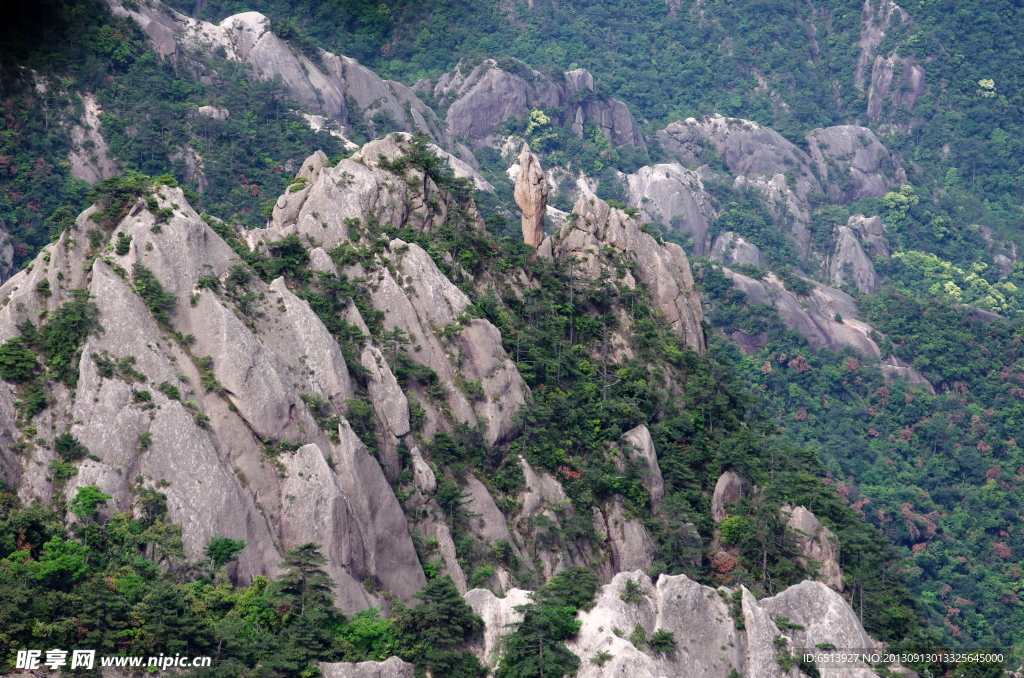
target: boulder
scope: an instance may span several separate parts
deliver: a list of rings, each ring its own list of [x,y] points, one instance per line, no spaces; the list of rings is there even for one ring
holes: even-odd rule
[[[819,176],[830,199],[842,205],[865,197],[883,197],[891,188],[899,186],[898,173],[902,171],[898,163],[870,129],[851,125],[844,125],[814,130],[806,137],[811,157],[817,168]]]
[[[872,258],[889,258],[889,247],[888,242],[884,235],[884,225],[879,216],[867,217],[860,215],[855,215],[848,218],[847,227],[855,231],[868,250]]]
[[[896,356],[892,355],[881,362],[879,366],[883,373],[888,379],[901,378],[907,379],[910,385],[921,386],[931,395],[935,395],[935,390],[933,386],[923,373],[918,370],[911,367],[909,363]]]
[[[714,239],[709,255],[710,259],[719,261],[727,266],[736,265],[745,265],[758,266],[762,262],[759,248],[736,233],[731,231],[725,231]]]
[[[319,662],[319,667],[322,678],[413,678],[415,666],[400,659],[395,655],[383,661],[368,661],[355,663],[339,662]]]
[[[664,484],[653,441],[647,427],[641,424],[623,434],[622,445],[624,454],[630,459],[639,463],[642,468],[642,475],[650,496],[652,507],[655,511],[663,498],[665,493]]]
[[[717,481],[712,495],[711,510],[712,518],[716,524],[725,520],[728,516],[725,505],[737,502],[744,496],[744,481],[736,472],[730,470],[723,473]]]
[[[707,175],[704,169],[690,170],[677,163],[670,163],[642,167],[632,174],[626,175],[623,179],[626,190],[628,204],[640,210],[645,222],[660,224],[665,231],[684,235],[693,239],[692,253],[697,256],[706,256],[710,247],[708,232],[709,222],[717,216],[704,189],[703,178]]]
[[[540,245],[544,237],[543,229],[548,191],[543,171],[537,158],[525,142],[519,156],[520,170],[515,181],[514,198],[522,213],[522,234],[525,243],[535,248]]]
[[[864,252],[853,230],[845,226],[837,226],[836,231],[836,242],[835,251],[829,262],[828,267],[831,283],[837,285],[850,284],[864,294],[875,294],[880,287],[881,283],[873,264]]]
[[[813,562],[818,563],[817,578],[825,583],[832,589],[841,593],[844,588],[841,570],[839,564],[840,545],[836,536],[819,522],[812,512],[803,507],[795,507],[784,505],[782,511],[789,514],[787,525],[794,533],[797,546],[803,555],[800,559],[802,565],[807,566]]]

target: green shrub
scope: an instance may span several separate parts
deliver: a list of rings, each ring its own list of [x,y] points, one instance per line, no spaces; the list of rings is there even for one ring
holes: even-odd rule
[[[41,367],[31,350],[24,346],[22,338],[15,337],[4,343],[0,348],[0,377],[7,381],[19,383],[31,380]]]
[[[127,255],[130,249],[132,238],[122,231],[118,233],[115,248],[116,254],[120,256]]]
[[[676,644],[674,636],[674,632],[668,631],[664,629],[657,629],[648,641],[648,645],[651,651],[658,654],[662,654],[674,651],[676,648]]]
[[[68,432],[56,437],[54,441],[54,446],[57,453],[65,460],[75,460],[85,458],[89,453],[88,448],[83,445],[74,437]]]
[[[143,299],[156,320],[166,325],[170,320],[170,314],[174,309],[176,302],[175,296],[166,291],[150,270],[137,262],[133,267],[133,276],[136,290]]]
[[[39,294],[44,297],[50,297],[52,293],[50,282],[48,278],[44,278],[36,284],[36,289]]]

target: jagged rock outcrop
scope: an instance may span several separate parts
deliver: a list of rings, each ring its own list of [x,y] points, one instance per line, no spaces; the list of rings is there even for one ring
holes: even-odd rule
[[[463,595],[466,601],[477,615],[484,621],[484,629],[480,643],[473,650],[486,666],[494,668],[500,649],[501,637],[508,633],[510,625],[521,622],[523,615],[514,608],[531,603],[530,592],[514,588],[505,593],[504,597],[499,598],[491,591],[484,589],[474,589]]]
[[[811,157],[817,168],[819,177],[831,201],[844,204],[866,197],[882,197],[892,188],[906,183],[906,175],[899,163],[869,128],[848,125],[844,125],[815,130],[806,136]]]
[[[875,294],[881,286],[881,282],[872,262],[864,252],[854,231],[846,226],[838,226],[835,230],[835,251],[828,262],[828,270],[831,283],[838,286],[849,283],[861,292],[868,294]]]
[[[68,157],[70,165],[69,171],[74,176],[93,185],[103,179],[116,175],[118,171],[117,165],[110,156],[108,145],[101,132],[100,107],[94,96],[89,93],[82,94],[83,114],[79,122],[71,126],[71,138],[73,146]],[[0,280],[5,279],[0,274]]]
[[[320,662],[319,667],[322,678],[413,678],[415,666],[394,656],[382,661],[370,661],[354,663],[338,662]]]
[[[884,224],[879,216],[867,217],[860,215],[855,215],[848,218],[847,227],[855,231],[863,243],[867,248],[871,258],[889,258],[889,244],[884,235]]]
[[[265,229],[256,229],[245,233],[251,246],[263,241],[274,242],[296,232],[315,242],[325,251],[348,239],[352,224],[364,224],[370,219],[399,228],[408,226],[417,230],[428,230],[444,222],[448,213],[446,196],[430,177],[418,170],[407,169],[408,178],[417,175],[418,181],[405,181],[391,171],[380,166],[380,156],[391,162],[407,153],[402,144],[408,141],[408,135],[396,133],[367,144],[356,153],[331,167],[325,154],[318,151],[304,161],[295,181],[277,200]],[[490,185],[466,164],[435,146],[429,145],[430,149],[445,160],[457,177],[470,177],[481,190],[491,189]]]
[[[844,588],[841,569],[839,563],[840,546],[837,538],[832,532],[822,525],[812,512],[803,507],[783,505],[782,511],[789,514],[787,525],[794,534],[797,546],[803,555],[797,560],[805,567],[817,562],[817,579],[841,594]]]
[[[449,146],[449,136],[435,114],[407,87],[397,82],[384,80],[354,59],[319,50],[314,58],[293,48],[270,30],[270,20],[258,12],[246,12],[230,16],[215,24],[186,17],[157,1],[146,3],[124,3],[119,0],[109,0],[110,8],[117,14],[134,19],[146,32],[150,42],[161,56],[176,58],[181,48],[214,51],[222,48],[228,58],[251,65],[254,77],[266,81],[280,77],[294,99],[310,112],[329,116],[348,129],[356,121],[364,122],[373,134],[378,124],[387,123],[404,132],[422,130],[444,145]],[[209,80],[217,74],[202,75]]]
[[[917,100],[925,91],[925,71],[912,57],[900,57],[895,52],[887,56],[877,53],[877,49],[892,26],[912,21],[909,14],[892,0],[865,0],[862,12],[863,27],[857,45],[861,51],[854,68],[854,83],[859,90],[867,92],[867,113],[869,121],[874,122],[882,118],[884,102],[889,98],[891,109],[887,112],[891,115],[902,109],[907,112],[912,112]],[[901,131],[908,132],[909,126],[905,123],[899,123]]]
[[[641,469],[641,475],[648,490],[653,509],[656,511],[665,495],[664,483],[652,437],[647,426],[641,424],[623,434],[622,443],[622,449],[624,454],[629,460],[639,464]]]
[[[516,73],[504,70],[491,58],[473,66],[461,63],[452,71],[441,76],[436,83],[421,80],[413,89],[417,92],[432,91],[440,105],[448,107],[447,114],[448,130],[451,135],[471,138],[477,147],[492,144],[495,127],[512,115],[523,119],[534,107],[545,111],[561,108],[562,114],[553,122],[570,127],[582,137],[584,124],[596,126],[614,147],[640,148],[644,153],[648,149],[636,122],[625,103],[609,97],[593,95],[594,81],[590,73],[583,69],[568,72],[558,81],[531,69],[521,62],[514,62]]]
[[[154,199],[173,214],[160,224],[141,198],[112,230],[132,240],[126,254],[94,259],[85,231],[96,227],[91,207],[27,268],[0,287],[0,299],[9,299],[0,311],[0,342],[14,335],[17,323],[68,301],[70,288],[87,288],[97,304],[102,329],[84,343],[75,396],[59,382],[52,387],[50,406],[29,423],[50,436],[57,422],[70,422],[70,433],[101,458],[84,460],[64,491],[69,498],[79,486],[96,485],[112,497],[102,515],[131,508],[138,487],[155,487],[166,495],[169,519],[182,524],[185,552],[192,561],[201,558],[204,545],[216,534],[245,540],[249,545],[238,557],[237,578],[243,581],[260,574],[275,575],[283,550],[307,540],[322,543],[332,553],[327,572],[338,582],[337,600],[349,612],[381,602],[362,587],[361,573],[374,574],[380,590],[390,590],[408,602],[425,581],[403,514],[379,466],[344,423],[338,431],[323,431],[299,395],[308,394],[330,407],[352,396],[350,379],[338,345],[307,306],[278,281],[268,285],[253,277],[245,285],[255,301],[243,306],[223,283],[238,257],[192,209],[179,188],[158,187]],[[19,497],[27,503],[53,499],[53,484],[45,477],[56,452],[32,445],[31,458],[4,459],[5,467],[18,466]],[[152,316],[130,280],[143,265],[176,300],[169,321],[189,341],[178,344]],[[196,288],[203,275],[219,277],[221,291]],[[43,297],[35,287],[48,279],[53,296]],[[122,365],[101,375],[99,359]],[[5,386],[0,400],[10,397]]]
[[[700,352],[707,347],[701,324],[703,316],[687,258],[681,247],[673,243],[659,244],[653,237],[641,231],[641,222],[595,197],[581,197],[574,206],[573,213],[578,215],[552,238],[552,251],[554,256],[580,259],[583,272],[595,279],[604,268],[612,268],[604,248],[609,247],[636,261],[637,279],[648,287],[654,306],[662,312],[675,333],[694,350]],[[623,286],[632,287],[637,283],[627,271],[620,279]]]
[[[778,652],[828,642],[839,648],[874,648],[879,646],[864,631],[852,609],[838,593],[817,582],[804,582],[775,596],[757,600],[741,586],[740,607],[734,612],[730,607],[731,589],[705,587],[682,575],[661,575],[655,583],[640,570],[620,573],[600,589],[594,607],[579,613],[580,631],[568,646],[581,660],[578,676],[585,678],[608,676],[719,678],[735,671],[742,675],[769,678],[797,678],[800,674],[796,667],[783,670]],[[674,633],[675,650],[659,654],[633,644],[629,639],[639,629],[647,640],[659,629]],[[863,678],[875,675],[865,666],[834,671],[819,666],[822,676],[848,675]],[[772,619],[786,615],[792,624],[804,625],[804,630],[780,629]],[[639,589],[639,601],[622,600],[629,580]],[[741,615],[743,629],[738,627],[733,614]]]
[[[522,213],[521,222],[524,242],[534,248],[539,247],[544,237],[543,225],[545,217],[548,192],[544,172],[537,157],[531,151],[528,144],[524,143],[519,155],[519,170],[515,181],[514,198]]]
[[[727,266],[739,264],[757,266],[762,262],[759,248],[733,231],[724,231],[714,239],[709,256],[709,258],[720,262]]]
[[[640,210],[644,221],[659,224],[667,231],[686,235],[693,239],[693,255],[706,256],[711,246],[708,230],[709,222],[717,216],[705,191],[703,181],[711,175],[706,167],[690,170],[677,163],[668,163],[642,167],[632,174],[626,175],[623,179],[629,205]]]
[[[827,347],[834,351],[843,346],[853,348],[869,356],[880,356],[880,350],[870,336],[872,329],[867,323],[857,320],[858,308],[854,299],[841,291],[813,281],[807,281],[812,287],[809,297],[799,298],[784,285],[774,274],[770,273],[761,280],[757,280],[723,267],[723,271],[733,282],[734,286],[745,294],[748,304],[762,304],[774,307],[785,324],[804,335],[813,348]],[[842,322],[835,320],[836,315],[841,316]]]
[[[811,158],[775,131],[752,121],[725,117],[716,114],[700,120],[692,118],[671,123],[657,134],[664,150],[683,165],[692,166],[699,164],[704,145],[708,144],[722,158],[730,172],[737,175],[736,186],[748,186],[761,192],[766,198],[766,205],[779,217],[784,217],[789,221],[801,258],[807,258],[810,248],[810,233],[808,229],[810,218],[809,197],[822,192],[821,186],[811,169]],[[784,206],[784,212],[778,205]]]

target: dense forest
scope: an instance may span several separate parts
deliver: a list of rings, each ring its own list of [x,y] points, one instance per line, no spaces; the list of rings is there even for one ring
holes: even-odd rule
[[[482,174],[499,190],[484,195],[442,172],[418,139],[405,162],[432,175],[464,207],[478,201],[490,233],[465,228],[471,207],[454,210],[434,232],[386,232],[422,246],[473,301],[469,315],[491,321],[534,395],[520,415],[524,432],[504,449],[488,449],[472,429],[437,435],[423,447],[448,473],[434,497],[447,512],[463,569],[483,583],[499,564],[517,570],[518,584],[538,591],[504,650],[503,677],[577,670],[563,642],[573,634],[573,614],[591,603],[598,583],[587,570],[571,569],[547,582],[505,552],[484,550],[469,535],[463,480],[472,471],[510,503],[523,485],[517,455],[560,478],[578,515],[615,496],[641,519],[659,547],[652,575],[684,573],[710,586],[743,584],[762,597],[807,577],[778,517],[781,504],[808,506],[839,538],[846,581],[868,632],[900,648],[936,644],[1017,652],[1022,642],[1020,486],[1024,479],[1018,436],[1024,416],[1024,265],[1001,271],[992,258],[993,242],[1024,245],[1022,7],[1011,2],[963,3],[937,0],[906,4],[875,51],[923,63],[929,86],[910,111],[888,100],[874,117],[854,70],[863,18],[861,2],[679,2],[391,3],[284,0],[173,1],[168,6],[211,22],[250,9],[270,16],[276,33],[306,52],[318,47],[357,58],[381,75],[408,84],[490,57],[514,69],[514,58],[549,76],[584,67],[594,75],[597,91],[626,101],[650,141],[647,155],[612,149],[592,128],[584,136],[507,119],[501,131],[527,139],[548,165],[581,170],[598,181],[599,196],[624,200],[616,174],[669,158],[653,134],[671,121],[719,113],[768,125],[802,149],[811,129],[840,124],[869,125],[906,167],[908,184],[879,198],[813,206],[811,229],[821,255],[829,254],[833,229],[855,214],[881,215],[894,256],[874,261],[885,287],[875,296],[853,293],[882,350],[921,371],[935,392],[888,377],[876,363],[855,352],[813,348],[766,306],[750,306],[713,261],[699,260],[694,270],[707,305],[711,349],[699,356],[664,329],[643,291],[625,300],[599,282],[582,286],[570,263],[536,260],[516,237],[507,158],[489,147],[477,152]],[[262,227],[276,196],[287,191],[300,160],[320,148],[335,162],[348,154],[339,138],[309,129],[280,81],[257,82],[240,63],[204,56],[221,77],[219,87],[202,84],[186,64],[158,58],[139,26],[91,0],[48,1],[14,8],[0,33],[0,216],[22,266],[95,201],[113,215],[157,180],[182,186],[189,200],[246,263],[229,295],[245,297],[244,279],[285,277],[354,360],[358,329],[337,318],[347,296],[356,299],[403,388],[429,391],[437,378],[408,359],[409,338],[384,332],[361,283],[312,271],[306,247],[295,237],[263,253],[245,246],[242,230]],[[245,543],[221,537],[208,543],[205,562],[185,564],[179,526],[168,522],[164,496],[144,489],[139,510],[99,522],[96,509],[108,498],[96,487],[84,487],[68,505],[20,506],[13,487],[0,496],[0,661],[19,648],[87,644],[113,654],[191,653],[217,656],[213,675],[310,676],[316,661],[356,661],[398,655],[425,671],[477,677],[487,672],[464,645],[482,626],[447,577],[437,577],[436,551],[419,544],[428,583],[416,604],[344,616],[334,605],[317,543],[287,552],[280,577],[232,587],[226,569]],[[77,379],[68,371],[92,323],[86,294],[0,348],[0,377],[19,385],[23,421],[47,406],[40,383]],[[733,188],[721,157],[702,157],[726,179],[707,187],[720,212],[710,230],[738,232],[762,249],[764,264],[736,269],[757,279],[774,270],[798,295],[819,271],[797,260],[788,227],[754,193]],[[103,135],[124,175],[92,187],[70,175],[68,122],[81,118],[86,91],[100,104]],[[640,422],[650,426],[667,486],[662,518],[654,515],[637,468],[622,473],[602,452]],[[710,519],[710,493],[720,473],[730,468],[763,489],[717,529]],[[497,276],[520,267],[538,284],[526,296],[481,296],[463,274]],[[627,306],[637,354],[610,367],[592,359],[620,322],[616,305]],[[357,245],[331,251],[337,264],[371,260],[387,243],[381,225],[368,222]],[[716,533],[740,555],[733,563],[692,563],[703,547],[681,537],[692,522],[705,546]],[[370,450],[376,446],[364,379],[346,414]],[[65,482],[88,451],[68,435],[52,477]],[[726,336],[736,331],[768,337],[765,348],[745,353]],[[162,291],[135,275],[137,287],[158,315]],[[180,148],[197,148],[204,168],[200,185]],[[581,520],[562,538],[594,541],[593,527]],[[205,104],[237,111],[224,120],[191,114]],[[662,224],[649,232],[688,244]],[[549,655],[531,650],[538,637],[550,642]],[[551,196],[557,207],[572,209],[567,196]],[[683,384],[680,394],[668,393],[666,379]],[[995,322],[975,308],[1002,314]]]

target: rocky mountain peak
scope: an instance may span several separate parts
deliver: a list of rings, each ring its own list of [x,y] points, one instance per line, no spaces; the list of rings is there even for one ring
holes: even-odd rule
[[[519,170],[515,183],[514,198],[522,213],[522,227],[523,241],[535,248],[539,247],[544,237],[543,227],[546,209],[548,191],[545,176],[538,159],[531,151],[528,144],[524,143],[519,155]]]

